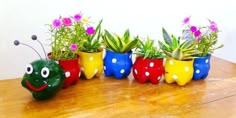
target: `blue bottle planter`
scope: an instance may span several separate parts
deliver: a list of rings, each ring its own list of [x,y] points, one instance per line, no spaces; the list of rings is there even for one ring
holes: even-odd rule
[[[211,55],[209,54],[203,57],[198,57],[194,59],[194,69],[193,80],[205,79],[208,75],[208,73],[210,69],[210,59]]]
[[[104,72],[105,76],[109,76],[107,77],[114,75],[116,79],[120,79],[126,77],[130,74],[132,66],[132,51],[131,51],[127,53],[118,53],[107,50],[106,49],[106,54],[104,60]]]

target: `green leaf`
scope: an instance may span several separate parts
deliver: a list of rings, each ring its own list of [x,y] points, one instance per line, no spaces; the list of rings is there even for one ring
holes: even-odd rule
[[[130,38],[130,34],[129,29],[127,29],[124,34],[123,36],[124,40],[125,43],[129,42]]]
[[[131,50],[133,48],[137,46],[139,40],[137,39],[133,39],[135,40],[131,41],[125,46],[124,47],[122,51],[123,52],[127,52]]]
[[[169,34],[168,34],[164,28],[162,28],[163,37],[165,42],[169,45],[172,45],[172,40]]]

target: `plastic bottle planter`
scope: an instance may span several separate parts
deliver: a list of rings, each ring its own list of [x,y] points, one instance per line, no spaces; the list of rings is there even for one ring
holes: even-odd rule
[[[167,59],[164,66],[165,70],[165,75],[164,73],[165,80],[167,83],[171,83],[176,82],[177,84],[182,86],[191,81],[191,80],[193,76],[193,59],[186,61],[181,61],[170,58],[167,58]]]
[[[66,77],[63,87],[63,88],[67,88],[69,86],[73,84],[76,84],[78,82],[80,75],[79,61],[79,57],[76,57],[78,58],[67,60],[59,60],[59,64],[63,69],[65,73]]]
[[[143,83],[149,80],[152,84],[158,84],[164,72],[163,61],[163,59],[146,59],[148,58],[144,59],[143,57],[138,57],[135,62],[133,66],[133,72],[134,78],[138,80],[141,83]]]
[[[207,55],[203,57],[196,57],[194,60],[194,69],[193,80],[205,79],[208,75],[208,73],[210,69],[210,59],[211,55],[207,54],[209,55]]]
[[[50,60],[37,60],[31,63],[26,66],[26,71],[21,82],[22,86],[29,90],[32,94],[35,99],[42,100],[50,98],[56,94],[61,88],[63,84],[65,77],[63,69],[55,62]]]
[[[130,73],[132,65],[132,51],[131,51],[127,53],[118,53],[107,50],[106,49],[106,54],[104,60],[104,70],[105,76],[110,76],[114,75],[116,79],[120,79],[128,76]]]
[[[80,61],[81,71],[85,76],[88,79],[92,79],[95,75],[98,76],[103,72],[103,50],[99,51],[101,52],[94,53],[78,52],[78,53],[80,57]]]

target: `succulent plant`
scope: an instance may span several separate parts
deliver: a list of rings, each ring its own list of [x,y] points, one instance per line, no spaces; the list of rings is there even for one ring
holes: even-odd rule
[[[102,36],[103,38],[106,49],[116,52],[120,53],[124,53],[129,52],[129,51],[137,46],[139,41],[138,37],[135,37],[133,40],[130,36],[130,33],[128,29],[127,29],[123,35],[124,36],[119,36],[116,34],[113,35],[106,30],[105,31],[104,35]]]
[[[196,41],[194,40],[184,40],[181,44],[180,40],[180,36],[179,38],[176,38],[174,35],[170,36],[164,28],[162,28],[163,38],[164,38],[164,42],[158,41],[159,45],[159,46],[163,51],[166,55],[166,56],[171,57],[177,60],[187,60],[193,58],[192,56],[198,54],[199,54],[199,50],[198,52],[195,47],[196,45]]]
[[[93,35],[85,34],[85,38],[83,42],[82,43],[82,47],[80,49],[81,51],[85,52],[94,53],[92,52],[97,52],[101,51],[99,50],[101,47],[101,41],[102,43],[101,38],[101,34],[102,36],[101,29],[101,25],[102,21],[101,19],[99,23],[96,27],[95,32]]]
[[[138,44],[137,49],[135,53],[137,56],[141,56],[145,58],[156,59],[162,58],[166,57],[164,56],[162,51],[158,48],[154,46],[154,41],[152,40],[148,37],[147,36],[147,40],[144,42],[140,40],[139,41],[139,46]]]

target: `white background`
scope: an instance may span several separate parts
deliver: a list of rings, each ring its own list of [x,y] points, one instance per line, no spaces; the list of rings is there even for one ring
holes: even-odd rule
[[[236,62],[236,55],[235,51],[236,41],[236,4],[231,0],[0,0],[0,75],[0,79],[5,79],[22,77],[24,73],[25,65],[39,58],[31,49],[23,46],[15,47],[12,42],[17,39],[36,48],[43,57],[43,52],[39,45],[35,42],[31,41],[30,36],[35,33],[43,43],[48,53],[50,50],[47,39],[50,37],[46,32],[48,31],[45,25],[51,23],[52,20],[60,15],[64,16],[73,15],[77,13],[82,12],[84,16],[91,17],[91,19],[96,24],[98,20],[103,19],[103,28],[121,35],[128,27],[132,35],[138,35],[142,37],[148,36],[153,39],[162,40],[161,29],[164,26],[168,32],[177,35],[177,36],[181,34],[182,22],[183,18],[187,16],[191,16],[191,23],[198,25],[202,25],[207,23],[207,18],[215,21],[218,25],[221,31],[219,37],[219,41],[225,45],[225,47],[216,51],[213,55],[229,61]]]

